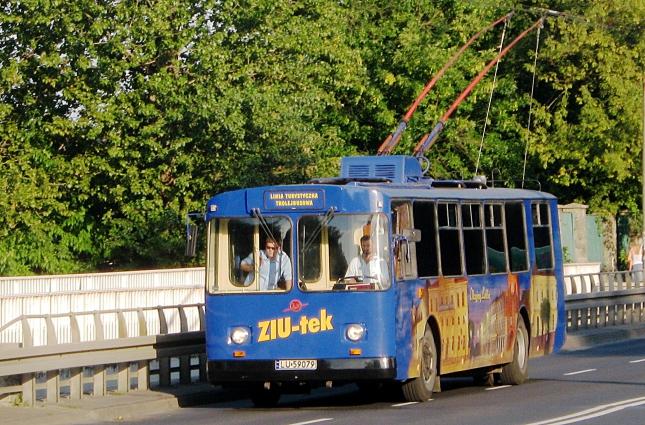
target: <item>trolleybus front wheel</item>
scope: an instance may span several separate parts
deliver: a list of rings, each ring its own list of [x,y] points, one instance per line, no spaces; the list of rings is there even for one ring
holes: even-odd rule
[[[432,331],[429,326],[426,326],[425,332],[420,344],[420,358],[421,376],[411,379],[403,384],[402,389],[404,397],[407,401],[415,401],[422,402],[430,399],[437,379],[438,369],[437,365],[438,359],[436,347]]]
[[[517,330],[517,334],[514,349],[513,358],[512,362],[503,367],[500,377],[501,382],[506,385],[518,385],[524,383],[528,378],[529,341],[529,336],[523,319],[520,315],[518,319]]]

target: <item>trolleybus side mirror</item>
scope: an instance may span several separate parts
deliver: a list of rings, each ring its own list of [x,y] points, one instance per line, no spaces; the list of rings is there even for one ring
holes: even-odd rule
[[[191,217],[199,218],[204,216],[200,213],[187,213],[186,218],[186,240],[185,257],[196,257],[196,251],[198,235],[198,231],[199,227],[196,223],[192,222]]]
[[[189,223],[191,224],[187,224],[186,233],[186,242],[185,257],[196,257],[196,250],[198,230],[198,226],[193,223]]]
[[[403,236],[410,242],[420,242],[421,240],[421,230],[419,229],[414,229],[408,228],[410,229],[403,229]]]

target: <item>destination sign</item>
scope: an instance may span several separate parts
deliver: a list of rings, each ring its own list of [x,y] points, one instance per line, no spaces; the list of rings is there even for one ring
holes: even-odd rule
[[[297,209],[324,209],[325,206],[323,190],[286,191],[288,190],[274,190],[264,192],[264,199],[265,209],[272,210]]]

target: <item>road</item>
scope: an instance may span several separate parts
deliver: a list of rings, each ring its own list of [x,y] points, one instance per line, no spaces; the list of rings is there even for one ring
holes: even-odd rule
[[[444,390],[425,403],[405,403],[393,396],[384,396],[377,400],[367,398],[353,385],[327,390],[318,390],[309,395],[284,395],[278,407],[270,409],[255,409],[248,399],[184,408],[135,422],[123,422],[134,424],[180,424],[185,425],[220,424],[304,425],[315,424],[435,424],[450,425],[485,424],[561,425],[571,423],[581,423],[589,425],[612,424],[645,424],[645,339],[635,339],[585,350],[566,352],[531,360],[530,367],[531,380],[524,385],[512,387],[503,386],[489,387],[475,386],[469,378],[443,379]]]

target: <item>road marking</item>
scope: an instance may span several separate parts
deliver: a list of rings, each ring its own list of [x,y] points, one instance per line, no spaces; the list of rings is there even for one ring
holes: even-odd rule
[[[631,361],[628,363],[636,363],[645,362],[645,357],[644,359],[640,359]]]
[[[416,404],[420,403],[419,402],[413,401],[411,402],[407,402],[403,403],[393,404],[392,407],[401,407]],[[429,399],[428,401],[432,400],[433,399]]]
[[[290,425],[305,425],[312,424],[316,423],[330,421],[334,419],[332,418],[321,418],[319,419],[318,419],[307,421],[289,424]]]
[[[602,416],[631,407],[635,407],[645,404],[645,397],[640,397],[638,398],[630,399],[608,404],[602,405],[596,407],[571,414],[546,420],[525,425],[564,425],[587,420]]]
[[[511,387],[511,385],[500,385],[502,386],[490,387],[485,389],[486,391],[490,391],[495,390],[507,388]]]
[[[565,376],[569,376],[586,373],[595,371],[598,369],[588,369],[584,370],[572,372],[562,374]]]

